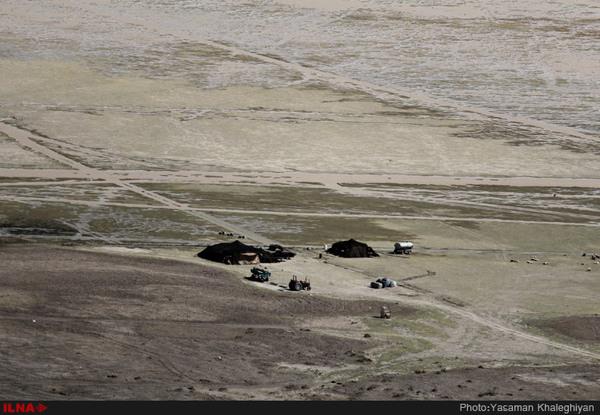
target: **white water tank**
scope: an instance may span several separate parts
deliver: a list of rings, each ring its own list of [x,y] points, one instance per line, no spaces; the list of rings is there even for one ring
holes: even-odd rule
[[[414,245],[412,242],[408,241],[400,241],[402,242],[398,242],[394,245],[396,249],[411,249],[415,246]]]

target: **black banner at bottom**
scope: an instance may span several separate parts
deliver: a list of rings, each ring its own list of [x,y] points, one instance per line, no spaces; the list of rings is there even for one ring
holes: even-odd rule
[[[158,411],[171,414],[186,414],[211,413],[215,411],[241,410],[246,411],[258,411],[262,414],[272,411],[293,410],[327,411],[336,410],[355,410],[402,411],[406,413],[415,413],[422,410],[427,413],[454,414],[532,414],[589,415],[600,414],[600,401],[267,401],[70,401],[2,401],[0,405],[0,414],[42,414],[46,415],[65,414],[80,414],[100,411],[112,415],[119,413],[128,414]]]

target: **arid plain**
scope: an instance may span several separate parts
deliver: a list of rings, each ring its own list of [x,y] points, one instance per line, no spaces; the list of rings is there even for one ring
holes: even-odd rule
[[[0,9],[0,294],[1,370],[0,395],[5,399],[592,399],[600,397],[600,260],[600,230],[600,94],[598,84],[600,9],[594,2],[542,1],[533,9],[516,2],[458,1],[435,7],[416,0],[397,5],[382,1],[122,1],[98,0],[27,2],[6,0]],[[270,265],[273,285],[247,281],[251,266],[226,266],[195,257],[204,246],[237,238],[256,245],[281,244],[299,253],[291,261]],[[377,258],[339,258],[323,253],[324,244],[351,238],[366,242],[382,255]],[[311,278],[312,292],[291,293],[282,288],[293,275]],[[384,275],[397,280],[398,288],[370,290],[369,282]],[[414,241],[414,256],[391,255],[395,241]],[[391,320],[377,319],[382,304],[392,308]]]

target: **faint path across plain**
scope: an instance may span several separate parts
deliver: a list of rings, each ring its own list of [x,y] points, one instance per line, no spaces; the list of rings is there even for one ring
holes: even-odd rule
[[[450,222],[472,222],[511,223],[568,226],[593,227],[600,227],[600,223],[565,222],[559,221],[544,221],[509,219],[466,217],[455,217],[430,215],[428,216],[393,214],[355,213],[337,213],[302,211],[287,211],[263,210],[216,208],[204,208],[182,205],[186,211],[191,212],[221,213],[245,215],[283,216],[306,217],[339,218],[374,219],[419,220]],[[173,209],[170,205],[163,204],[157,205],[85,200],[78,200],[55,197],[31,197],[25,196],[17,197],[0,195],[0,200],[28,202],[50,202],[82,205],[95,207],[102,206],[107,206],[146,209]]]
[[[162,170],[158,171],[133,169],[131,170],[101,170],[104,174],[129,183],[144,182],[184,183],[195,182],[222,184],[239,183],[240,179],[251,181],[258,185],[266,185],[275,183],[293,185],[314,183],[328,186],[339,185],[381,185],[385,186],[402,185],[447,186],[491,186],[553,188],[600,188],[600,178],[541,177],[505,176],[501,177],[489,176],[452,176],[373,173],[355,173],[301,172],[234,172],[187,170],[176,171]],[[62,169],[24,169],[0,168],[0,177],[15,178],[32,178],[50,180],[94,180],[93,177],[84,177],[78,170]],[[37,182],[21,182],[34,186]],[[0,132],[4,125],[0,123]]]
[[[40,144],[31,137],[36,135],[30,132],[8,124],[0,122],[0,131],[15,140],[23,147],[70,167],[80,173],[80,177],[92,180],[101,180],[115,185],[128,190],[144,197],[158,202],[174,210],[181,211],[199,218],[225,229],[260,243],[265,244],[271,244],[277,242],[233,224],[232,224],[201,211],[191,210],[186,206],[182,204],[131,183],[124,182],[108,172],[90,167],[69,158],[47,147]]]

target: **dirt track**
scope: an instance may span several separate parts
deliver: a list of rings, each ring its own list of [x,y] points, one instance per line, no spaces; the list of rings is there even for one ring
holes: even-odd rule
[[[191,264],[88,253],[60,249],[18,246],[1,247],[0,257],[4,266],[1,271],[2,289],[0,323],[4,334],[2,368],[5,378],[0,393],[3,398],[72,399],[80,398],[201,399],[212,397],[256,397],[261,388],[279,388],[289,382],[296,384],[312,383],[309,376],[276,368],[279,363],[337,366],[356,362],[369,343],[323,335],[299,329],[295,324],[315,316],[346,314],[369,315],[378,307],[376,303],[330,300],[314,296],[264,292],[243,283],[226,273]],[[247,392],[243,396],[223,394],[222,388],[242,388]],[[349,349],[360,355],[349,356]]]
[[[73,160],[35,141],[32,137],[35,137],[43,142],[44,138],[34,133],[0,122],[0,132],[9,133],[22,147],[30,149],[35,152],[46,156],[60,163],[71,167],[79,172],[81,176],[90,179],[103,180],[158,202],[172,209],[185,212],[198,217],[236,233],[245,235],[250,238],[258,242],[265,244],[275,243],[276,242],[263,237],[252,232],[231,224],[206,213],[198,211],[190,211],[186,206],[131,183],[128,183],[114,177],[110,174],[94,168],[89,167],[75,160]]]
[[[345,301],[316,296],[257,289],[226,272],[188,263],[76,251],[39,245],[5,245],[0,248],[2,295],[0,299],[0,323],[4,336],[1,365],[5,380],[0,388],[0,397],[15,399],[224,399],[306,398],[319,399],[380,399],[435,398],[502,399],[531,397],[588,398],[598,397],[599,366],[556,368],[556,380],[565,377],[583,384],[575,389],[572,382],[548,384],[544,379],[553,369],[510,368],[477,370],[461,369],[424,374],[400,375],[381,373],[359,378],[327,377],[328,371],[349,367],[359,368],[367,375],[372,364],[367,350],[380,345],[379,340],[333,336],[308,328],[313,318],[345,316],[370,317],[376,313],[381,303],[376,301]],[[392,305],[395,312],[412,313],[412,309]]]
[[[537,320],[530,322],[531,325],[536,326],[543,330],[552,334],[557,334],[588,343],[592,343],[600,341],[600,316],[594,315],[592,316],[569,316],[554,318],[543,320]]]

